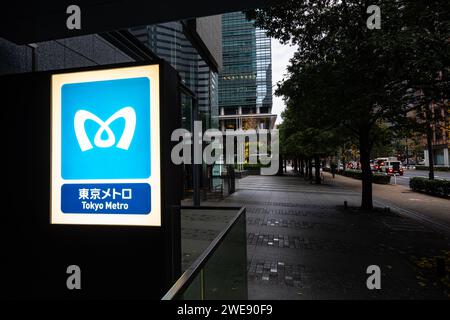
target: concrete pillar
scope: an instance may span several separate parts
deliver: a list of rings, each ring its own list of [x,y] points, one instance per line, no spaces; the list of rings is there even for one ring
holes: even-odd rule
[[[425,166],[429,166],[429,158],[428,151],[426,148],[424,151],[424,162]]]

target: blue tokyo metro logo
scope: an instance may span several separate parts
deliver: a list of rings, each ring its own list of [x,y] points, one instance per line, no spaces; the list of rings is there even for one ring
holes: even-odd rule
[[[61,122],[62,178],[66,180],[81,179],[147,179],[150,175],[150,80],[145,77],[67,84],[63,85],[61,95]]]

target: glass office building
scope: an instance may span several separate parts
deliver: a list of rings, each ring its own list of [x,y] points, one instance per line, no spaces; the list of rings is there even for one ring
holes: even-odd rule
[[[181,80],[196,96],[198,100],[198,119],[203,121],[203,125],[204,129],[213,128],[218,128],[218,68],[204,59],[194,45],[192,40],[188,34],[189,30],[184,22],[177,21],[131,29],[131,32],[143,43],[147,46],[159,57],[167,61],[179,72]],[[191,124],[192,108],[190,99],[182,98],[183,107],[183,125],[186,129],[191,130]]]
[[[219,128],[218,117],[219,113],[218,100],[218,72],[220,68],[222,59],[221,42],[221,16],[212,16],[189,20],[164,23],[134,28],[130,32],[142,43],[148,47],[154,54],[168,62],[179,73],[181,82],[195,95],[197,102],[195,106],[191,97],[183,92],[181,96],[182,110],[182,127],[193,132],[193,120],[202,120],[203,130],[211,128]],[[212,179],[212,167],[203,164],[201,174],[201,187],[207,195],[213,188],[220,187],[221,179]],[[184,164],[184,184],[185,197],[189,196],[193,189],[193,166]]]
[[[264,31],[255,27],[252,21],[248,21],[243,13],[236,12],[222,15],[222,35],[223,67],[219,75],[219,92],[220,126],[222,130],[243,128],[248,129],[264,128],[269,129],[274,127],[276,116],[271,114],[272,104],[272,80],[271,57],[271,40],[266,36]]]

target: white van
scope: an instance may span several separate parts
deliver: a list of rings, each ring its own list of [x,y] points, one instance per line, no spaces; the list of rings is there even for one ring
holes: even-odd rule
[[[400,161],[396,160],[394,161],[382,161],[382,165],[380,165],[380,171],[389,175],[393,175],[395,174],[403,176],[403,169]]]

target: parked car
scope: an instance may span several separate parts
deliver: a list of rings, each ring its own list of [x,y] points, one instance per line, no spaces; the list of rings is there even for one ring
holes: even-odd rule
[[[377,166],[377,171],[380,172],[382,171],[382,166],[383,166],[386,164],[384,163],[388,161],[388,158],[377,158],[376,160],[375,158],[375,163]]]
[[[347,168],[350,169],[360,170],[361,168],[361,167],[360,163],[355,161],[350,161],[352,162],[347,163]]]
[[[375,160],[370,160],[370,166],[372,171],[374,172],[378,172],[379,170],[379,165],[377,161]]]
[[[403,176],[403,169],[400,161],[382,161],[380,164],[380,171],[385,173],[389,175],[393,175],[395,174]]]
[[[407,170],[411,170],[412,168],[414,171],[416,165],[416,161],[412,159],[406,159],[408,160],[404,160],[402,164],[403,165],[403,169]]]

